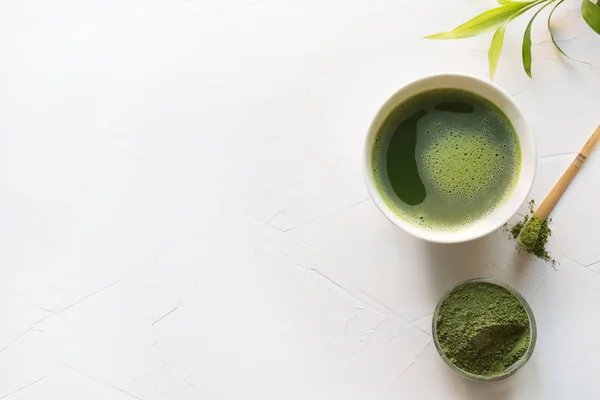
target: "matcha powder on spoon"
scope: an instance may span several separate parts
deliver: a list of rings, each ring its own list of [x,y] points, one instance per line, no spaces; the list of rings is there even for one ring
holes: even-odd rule
[[[440,304],[436,317],[436,333],[441,350],[451,363],[463,370],[476,375],[492,376],[501,374],[524,356],[530,345],[530,322],[526,309],[517,297],[502,286],[483,282],[470,282],[456,287]]]
[[[552,232],[549,226],[551,220],[541,220],[534,216],[534,200],[529,201],[529,215],[525,215],[522,219],[511,226],[505,225],[505,230],[513,239],[517,239],[521,234],[521,240],[526,248],[518,247],[539,258],[552,264],[553,267],[556,267],[556,261],[549,252],[546,247]],[[527,223],[531,217],[533,219],[529,225]],[[527,225],[526,231],[522,230]]]

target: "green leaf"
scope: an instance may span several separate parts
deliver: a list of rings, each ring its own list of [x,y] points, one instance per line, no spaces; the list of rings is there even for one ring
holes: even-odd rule
[[[505,31],[507,24],[502,24],[496,31],[492,39],[489,50],[488,55],[490,75],[490,79],[493,80],[503,45]]]
[[[582,8],[581,10],[583,18],[586,22],[596,33],[600,34],[600,5],[592,3],[590,0],[583,0],[582,4]]]
[[[498,4],[503,5],[513,4],[524,3],[532,3],[536,0],[525,1],[511,0],[497,0]]]
[[[533,23],[535,19],[542,10],[554,2],[556,0],[551,0],[538,9],[529,22],[525,31],[522,47],[522,51],[523,65],[525,70],[527,74],[530,78],[532,77],[531,72],[531,65],[532,61],[531,52],[531,31]]]
[[[565,57],[570,60],[588,65],[592,65],[591,64],[587,62],[574,59],[567,55],[558,44],[555,39],[551,26],[551,20],[555,11],[565,0],[559,0],[558,2],[553,8],[549,15],[547,23],[548,29],[550,33],[552,42],[557,50]]]
[[[426,36],[429,39],[454,39],[470,37],[498,28],[501,25],[517,12],[528,5],[530,3],[510,3],[485,12],[477,16],[463,24],[448,32],[439,33],[434,35]]]
[[[504,38],[505,34],[505,30],[508,24],[513,20],[530,9],[538,5],[547,0],[538,0],[530,3],[527,3],[525,7],[522,8],[508,18],[508,20],[498,28],[493,37],[490,46],[488,53],[488,57],[490,73],[490,79],[493,81],[503,45]]]
[[[558,44],[555,39],[553,32],[551,28],[551,20],[553,15],[555,11],[565,0],[559,0],[557,4],[554,6],[549,15],[548,20],[548,29],[550,33],[552,41],[557,50],[564,56],[570,59],[571,59],[562,49]]]

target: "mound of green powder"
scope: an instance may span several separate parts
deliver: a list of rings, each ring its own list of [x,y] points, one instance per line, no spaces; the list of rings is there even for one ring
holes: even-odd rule
[[[535,224],[528,227],[529,232],[524,232],[520,239],[527,248],[524,248],[518,245],[519,250],[522,250],[552,264],[553,267],[556,267],[556,261],[548,251],[546,248],[549,238],[551,237],[552,231],[548,225],[553,221],[550,219],[543,221],[539,220],[531,222]],[[529,214],[524,216],[523,219],[511,226],[505,225],[505,230],[512,239],[517,239],[525,226],[533,214],[535,205],[534,200],[529,201]],[[535,234],[537,234],[537,239],[535,243],[533,242]]]
[[[438,341],[442,351],[451,362],[462,370],[478,375],[493,376],[504,372],[525,354],[530,344],[530,322],[523,304],[508,290],[495,284],[480,282],[470,282],[455,288],[441,304],[436,317]]]
[[[526,250],[533,251],[538,240],[541,231],[542,225],[544,221],[533,215],[528,222],[521,231],[521,232],[518,238],[520,242]]]

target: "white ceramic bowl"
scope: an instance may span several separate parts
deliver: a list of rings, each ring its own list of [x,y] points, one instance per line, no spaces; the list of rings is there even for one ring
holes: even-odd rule
[[[508,93],[493,83],[471,76],[456,74],[443,74],[426,77],[413,82],[397,91],[389,100],[385,102],[373,120],[368,133],[364,150],[364,163],[363,168],[365,181],[370,195],[376,205],[385,216],[394,224],[412,235],[432,242],[443,243],[457,243],[476,239],[497,230],[513,216],[527,199],[534,180],[537,159],[535,141],[518,106]],[[439,88],[454,88],[469,91],[487,99],[500,108],[509,119],[514,127],[520,143],[521,153],[521,168],[517,183],[510,196],[490,213],[475,222],[453,230],[443,230],[437,231],[415,225],[403,219],[387,206],[376,187],[372,169],[372,148],[377,134],[382,124],[394,109],[410,97],[423,91]]]

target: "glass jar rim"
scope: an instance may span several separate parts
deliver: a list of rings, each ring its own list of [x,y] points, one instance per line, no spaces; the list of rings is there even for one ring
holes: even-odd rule
[[[440,356],[451,369],[457,373],[470,380],[482,382],[488,382],[500,380],[507,378],[515,373],[528,362],[532,355],[536,344],[537,336],[537,326],[533,312],[529,304],[519,292],[511,286],[499,280],[492,278],[475,278],[460,282],[445,293],[439,301],[434,311],[432,325],[432,337],[436,348]],[[464,285],[473,283],[487,283],[502,287],[507,290],[518,299],[525,309],[528,316],[530,328],[530,343],[526,352],[521,358],[500,374],[494,375],[480,375],[471,373],[460,368],[453,364],[450,360],[444,353],[439,342],[437,334],[437,320],[440,307],[450,294],[456,289]]]

